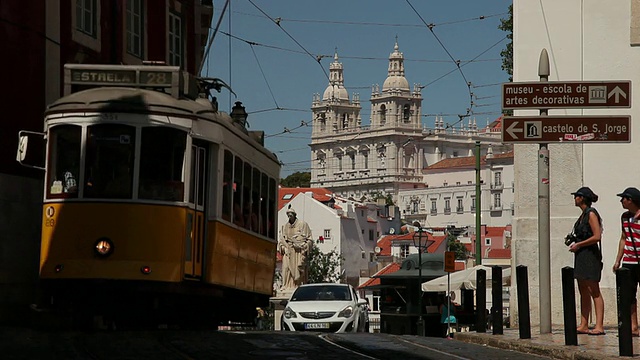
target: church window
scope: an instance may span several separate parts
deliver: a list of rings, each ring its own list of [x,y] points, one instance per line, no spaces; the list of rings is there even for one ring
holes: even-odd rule
[[[381,125],[384,125],[386,121],[386,109],[385,105],[381,105],[380,110],[380,119]]]

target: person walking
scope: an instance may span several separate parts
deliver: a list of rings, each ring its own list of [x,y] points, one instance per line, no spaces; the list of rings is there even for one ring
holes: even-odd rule
[[[582,187],[573,193],[575,206],[581,209],[582,213],[574,225],[573,230],[565,239],[570,251],[574,253],[574,277],[577,281],[580,296],[581,310],[581,317],[580,324],[577,328],[578,334],[599,335],[605,335],[603,324],[604,312],[604,301],[599,286],[602,270],[602,254],[600,245],[602,232],[601,219],[596,209],[591,204],[597,202],[598,196],[588,187]],[[589,331],[589,317],[592,306],[592,300],[595,308],[595,327]]]
[[[630,187],[625,189],[622,193],[616,195],[622,198],[620,200],[622,207],[626,210],[621,216],[621,224],[622,230],[616,260],[613,266],[613,271],[616,272],[621,266],[630,270],[632,286],[633,284],[631,307],[631,313],[632,335],[637,338],[640,334],[638,329],[637,304],[636,294],[638,285],[640,282],[640,257],[637,250],[640,246],[640,190],[634,187]]]
[[[452,325],[455,328],[457,324],[457,320],[455,316],[455,306],[452,301],[450,296],[445,296],[444,300],[440,306],[439,311],[441,315],[441,320],[442,334],[444,338],[451,337],[451,329]]]

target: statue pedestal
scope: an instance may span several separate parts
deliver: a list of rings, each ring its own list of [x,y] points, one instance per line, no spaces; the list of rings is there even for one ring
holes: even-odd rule
[[[286,305],[283,305],[283,300],[285,301],[289,299],[293,292],[294,292],[295,288],[293,289],[281,289],[276,291],[276,296],[270,298],[270,302],[274,309],[274,330],[278,331],[281,330],[281,318]]]

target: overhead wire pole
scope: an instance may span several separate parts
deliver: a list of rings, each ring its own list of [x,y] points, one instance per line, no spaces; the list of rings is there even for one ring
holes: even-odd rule
[[[476,240],[475,247],[476,257],[476,266],[482,264],[481,237],[481,190],[480,161],[481,157],[480,152],[481,150],[480,141],[476,141],[475,162],[476,160],[476,187],[475,191],[476,195],[475,206],[475,212]]]
[[[538,154],[538,217],[539,239],[539,290],[540,334],[546,334],[551,333],[551,286],[550,263],[550,227],[549,156],[548,144],[540,142]],[[548,78],[550,74],[549,56],[546,49],[542,49],[540,56],[538,73],[540,82],[548,82]],[[540,109],[540,116],[548,116],[548,110],[546,109]]]

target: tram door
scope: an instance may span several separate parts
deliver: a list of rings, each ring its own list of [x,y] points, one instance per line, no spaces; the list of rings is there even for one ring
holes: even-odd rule
[[[191,149],[191,182],[189,198],[189,202],[192,207],[188,213],[186,222],[188,235],[186,239],[185,264],[185,277],[198,279],[202,277],[202,273],[204,252],[206,216],[205,210],[206,196],[206,192],[208,180],[207,172],[208,168],[207,164],[208,158],[208,147],[206,143],[200,141],[194,140]]]

